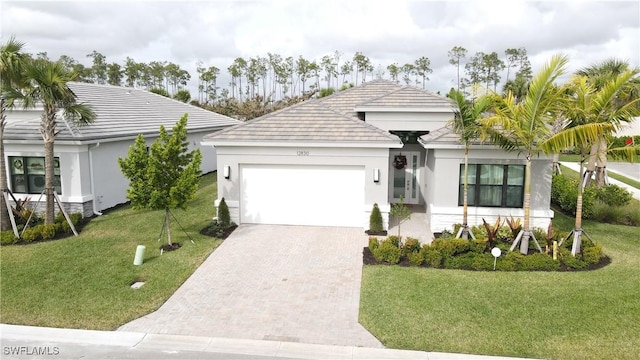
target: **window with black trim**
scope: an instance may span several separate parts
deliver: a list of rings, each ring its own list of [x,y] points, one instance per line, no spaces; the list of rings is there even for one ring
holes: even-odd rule
[[[11,190],[15,193],[40,194],[45,188],[45,174],[44,157],[17,157],[13,156],[8,158],[9,162],[11,181]],[[61,195],[60,166],[59,157],[54,157],[54,190]]]
[[[524,165],[475,164],[468,164],[468,206],[497,207],[522,208],[523,205],[524,187]],[[464,176],[464,164],[460,164],[459,189],[459,206],[463,206]]]

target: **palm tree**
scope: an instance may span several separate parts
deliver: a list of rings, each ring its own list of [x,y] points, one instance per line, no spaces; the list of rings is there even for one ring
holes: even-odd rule
[[[469,233],[475,240],[475,236],[471,232],[468,225],[468,154],[472,143],[480,137],[481,127],[477,121],[482,117],[484,112],[488,110],[492,104],[492,100],[491,96],[484,96],[478,99],[473,103],[466,100],[461,92],[452,88],[448,96],[454,101],[457,107],[453,119],[449,120],[449,125],[453,131],[459,136],[459,140],[465,145],[464,160],[464,174],[463,197],[463,220],[462,225],[456,236],[458,238],[468,239]]]
[[[42,59],[38,59],[28,63],[25,67],[24,74],[27,86],[21,91],[12,92],[12,99],[20,98],[24,108],[32,108],[37,103],[42,103],[43,109],[40,129],[44,142],[45,168],[45,191],[47,204],[45,215],[45,224],[50,224],[54,222],[54,143],[56,136],[57,117],[59,110],[63,110],[63,116],[68,120],[78,125],[90,124],[94,119],[96,115],[88,105],[76,103],[76,96],[68,86],[68,82],[76,79],[77,74],[66,71],[61,63]]]
[[[532,232],[530,224],[531,186],[531,157],[543,151],[544,141],[549,138],[550,130],[548,126],[549,119],[558,109],[563,100],[563,93],[554,85],[554,81],[564,73],[564,68],[568,61],[567,57],[555,55],[531,81],[528,91],[518,104],[512,92],[508,91],[506,97],[494,96],[496,103],[493,109],[494,114],[480,121],[493,142],[508,151],[519,151],[525,155],[525,168],[524,199],[523,203],[524,213],[523,228],[512,245],[511,252],[520,242],[520,252],[526,255],[528,251],[529,239],[533,238],[538,250],[543,252]]]
[[[5,101],[5,93],[21,85],[21,75],[23,66],[27,58],[21,51],[24,44],[12,37],[0,47],[0,91],[2,95],[0,98],[0,193],[0,230],[4,231],[11,229],[11,224],[9,221],[9,210],[6,205],[5,197],[8,191],[8,183],[6,173],[6,166],[4,152],[4,131],[6,123],[6,117],[5,110],[8,104]],[[17,237],[17,231],[15,228],[14,231]]]
[[[640,80],[637,76],[640,70],[636,68],[632,69],[627,62],[621,61],[617,59],[609,59],[597,64],[593,65],[578,71],[577,75],[586,77],[588,83],[596,91],[603,89],[608,85],[610,85],[612,80],[618,79],[622,76],[626,79],[624,85],[618,88],[618,91],[610,101],[617,106],[622,106],[640,97]],[[606,172],[608,145],[607,138],[604,133],[595,144],[591,145],[587,169],[583,176],[583,180],[588,186],[595,173],[595,178],[596,186],[603,186],[606,182]],[[609,119],[616,128],[623,122],[629,122],[633,119],[630,117]]]
[[[582,175],[583,167],[583,161],[589,151],[610,133],[616,130],[616,125],[627,119],[640,115],[639,98],[620,104],[616,99],[629,97],[626,92],[630,90],[627,82],[634,77],[634,72],[628,70],[598,86],[590,82],[586,76],[577,76],[573,78],[570,85],[573,95],[567,104],[566,113],[577,127],[592,127],[601,126],[594,142],[587,138],[582,138],[578,143],[578,147],[581,151],[580,171]],[[582,218],[582,198],[585,181],[580,181],[578,187],[578,194],[574,229],[570,232],[566,239],[573,235],[573,240],[571,252],[574,256],[580,252],[583,231],[588,238],[590,236],[581,228]],[[626,147],[619,149],[609,149],[612,153],[632,162],[636,155],[636,148]]]

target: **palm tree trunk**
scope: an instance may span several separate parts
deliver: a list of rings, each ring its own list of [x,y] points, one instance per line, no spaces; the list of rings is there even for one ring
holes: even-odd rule
[[[464,170],[463,197],[463,217],[461,230],[459,233],[459,237],[463,239],[467,240],[469,235],[468,218],[468,154],[469,150],[468,146],[465,147]]]
[[[56,109],[53,107],[45,105],[45,110],[42,115],[41,130],[44,142],[45,172],[45,189],[46,201],[45,224],[53,224],[55,219],[55,208],[53,190],[54,192],[54,168],[53,164],[54,156],[54,145],[56,121]]]
[[[607,154],[607,144],[606,140],[603,135],[599,135],[598,150],[596,162],[596,171],[595,176],[596,186],[600,187],[606,185],[607,181],[606,176]]]
[[[529,239],[531,232],[530,226],[531,194],[531,154],[527,154],[526,160],[525,171],[524,198],[523,202],[524,214],[523,229],[523,233],[520,245],[520,252],[526,255],[528,252],[529,243]]]
[[[582,218],[583,196],[583,184],[579,182],[578,189],[578,194],[576,207],[575,224],[573,231],[574,238],[573,239],[572,248],[571,252],[573,256],[580,252],[581,244],[581,236],[582,231],[581,224]],[[582,173],[583,167],[581,161],[580,166],[580,173]]]
[[[8,183],[6,173],[6,166],[4,150],[4,131],[6,123],[5,108],[5,100],[0,97],[0,193],[1,191],[0,200],[0,231],[11,230],[11,224],[9,219],[9,215],[4,196],[6,196],[8,188]]]
[[[595,172],[596,162],[599,144],[595,143],[591,146],[587,168],[583,176],[583,186],[587,187],[590,183]]]
[[[552,167],[552,174],[557,175],[561,174],[561,171],[559,165],[559,153],[555,153],[553,154]],[[582,172],[583,171],[579,172],[582,173]]]

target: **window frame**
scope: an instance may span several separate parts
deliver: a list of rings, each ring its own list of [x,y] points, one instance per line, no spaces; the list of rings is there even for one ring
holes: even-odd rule
[[[525,165],[519,164],[487,164],[476,163],[472,164],[468,164],[469,168],[469,175],[473,176],[475,172],[475,178],[469,179],[468,184],[469,197],[468,200],[468,206],[477,207],[512,208],[522,208],[524,201],[524,181]],[[502,167],[502,184],[481,183],[481,178],[482,172],[480,170],[482,166],[491,166]],[[499,205],[484,204],[480,204],[480,201],[482,189],[496,188],[500,187],[500,191],[501,197]],[[459,166],[459,179],[458,206],[463,206],[464,196],[464,183],[463,179],[464,173],[464,162]],[[520,168],[519,173],[523,175],[521,184],[514,184],[509,181],[510,167],[516,168]],[[518,199],[509,198],[509,195],[514,189],[519,189],[520,195]]]
[[[44,176],[45,172],[44,167],[44,156],[7,156],[7,162],[9,169],[9,180],[12,191],[17,194],[40,194],[41,191],[36,192],[32,190],[31,181],[31,177],[40,176]],[[59,157],[54,157],[54,191],[61,196],[62,192],[60,169],[60,161]],[[30,170],[33,172],[30,172],[28,164],[33,164],[36,163],[42,163],[42,170]]]

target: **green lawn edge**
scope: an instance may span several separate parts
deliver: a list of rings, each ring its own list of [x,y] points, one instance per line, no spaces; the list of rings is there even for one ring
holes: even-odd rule
[[[214,200],[217,192],[216,173],[211,173],[202,177],[198,192],[186,211],[173,210],[179,226],[174,221],[172,241],[181,243],[182,247],[175,251],[160,254],[159,246],[167,242],[165,237],[158,242],[165,211],[134,210],[128,205],[111,210],[89,222],[78,236],[57,240],[26,245],[0,246],[0,311],[2,323],[52,327],[104,330],[113,330],[124,324],[159,308],[222,241],[201,235],[199,231],[209,223],[215,214]],[[137,245],[146,245],[145,262],[140,266],[132,265]],[[131,283],[144,280],[145,285],[136,290],[130,288]]]
[[[553,359],[635,359],[640,345],[640,228],[585,221],[583,227],[612,260],[611,264],[598,270],[573,272],[476,272],[472,271],[373,265],[363,266],[359,322],[387,347],[399,349]],[[556,212],[554,223],[556,228],[567,231],[573,227],[573,218]]]

